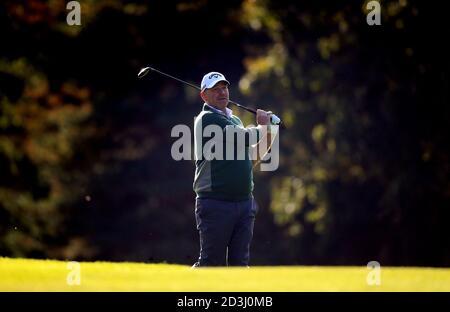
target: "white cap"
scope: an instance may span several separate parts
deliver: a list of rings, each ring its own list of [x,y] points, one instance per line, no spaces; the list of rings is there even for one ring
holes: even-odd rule
[[[229,81],[227,81],[224,75],[218,72],[209,72],[208,74],[204,75],[204,76],[201,83],[201,91],[214,87],[217,83],[221,81],[225,81],[228,85],[230,84]]]

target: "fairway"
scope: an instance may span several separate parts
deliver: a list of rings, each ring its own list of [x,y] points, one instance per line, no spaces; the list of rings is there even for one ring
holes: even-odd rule
[[[380,285],[369,286],[366,281],[370,270],[365,267],[333,267],[299,266],[235,268],[218,268],[192,269],[188,266],[182,265],[131,263],[93,262],[81,262],[79,268],[80,285],[68,285],[74,278],[74,267],[67,262],[60,261],[0,258],[0,291],[162,291],[166,292],[177,291],[269,291],[273,292],[350,291],[450,291],[450,269],[424,268],[409,268],[391,267],[381,268]]]

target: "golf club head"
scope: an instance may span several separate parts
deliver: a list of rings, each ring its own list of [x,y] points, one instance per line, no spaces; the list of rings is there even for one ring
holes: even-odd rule
[[[148,74],[148,73],[151,69],[151,67],[145,67],[141,69],[138,74],[138,78],[141,78]]]

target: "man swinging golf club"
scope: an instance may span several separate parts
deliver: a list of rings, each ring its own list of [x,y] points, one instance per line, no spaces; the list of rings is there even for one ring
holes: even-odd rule
[[[201,82],[200,95],[204,102],[202,110],[195,120],[194,128],[196,151],[204,151],[204,140],[198,139],[204,133],[204,129],[209,126],[219,126],[223,132],[223,138],[227,137],[226,133],[232,131],[238,135],[245,135],[244,146],[239,146],[237,142],[224,140],[224,150],[232,148],[235,154],[240,147],[245,149],[245,159],[229,159],[225,157],[214,158],[202,157],[196,153],[195,162],[196,167],[193,187],[196,194],[195,213],[196,223],[200,238],[200,257],[193,267],[212,266],[248,266],[250,249],[257,206],[252,194],[253,186],[252,162],[249,156],[249,151],[252,147],[250,137],[256,138],[256,143],[267,139],[265,146],[270,142],[270,134],[268,130],[272,113],[257,109],[256,115],[257,126],[244,128],[243,123],[227,106],[229,102],[229,83],[223,74],[216,72],[210,72],[204,76]]]

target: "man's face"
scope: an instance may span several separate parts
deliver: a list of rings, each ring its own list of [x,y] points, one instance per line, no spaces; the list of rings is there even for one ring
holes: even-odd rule
[[[222,81],[217,83],[214,87],[205,90],[201,92],[201,96],[204,101],[208,104],[218,109],[223,110],[224,110],[227,105],[229,101],[229,96],[228,85],[226,82]]]

